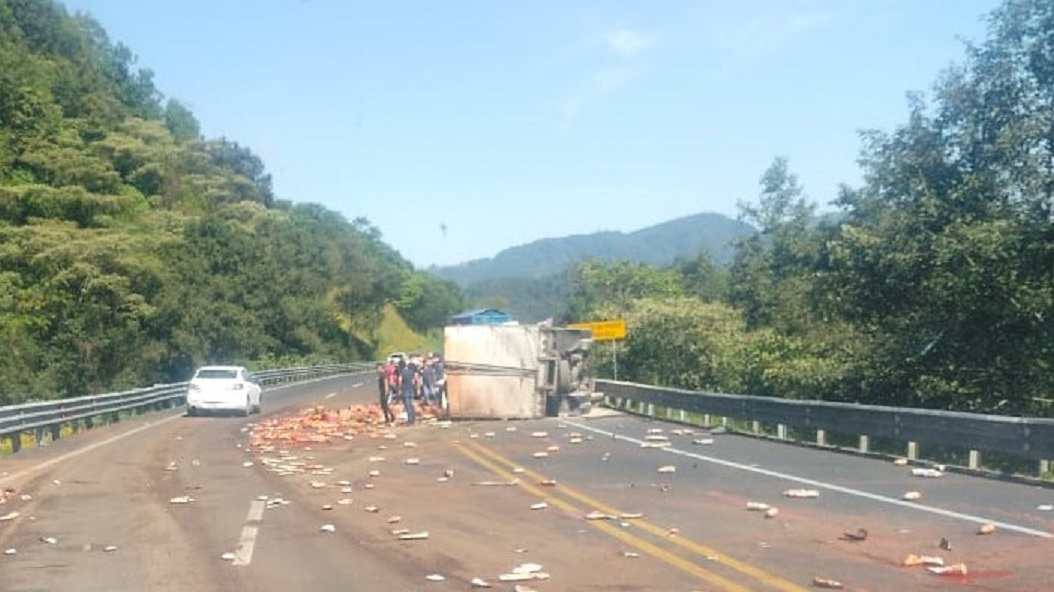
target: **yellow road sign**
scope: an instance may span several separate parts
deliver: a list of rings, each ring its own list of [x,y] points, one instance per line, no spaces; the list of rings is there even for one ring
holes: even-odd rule
[[[626,324],[624,319],[570,324],[567,328],[576,329],[585,329],[592,330],[594,341],[606,341],[624,339],[626,335]]]

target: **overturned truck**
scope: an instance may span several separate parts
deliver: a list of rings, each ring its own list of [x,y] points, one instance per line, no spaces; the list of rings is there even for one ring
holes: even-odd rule
[[[579,415],[587,413],[598,396],[594,391],[594,381],[589,370],[593,339],[590,331],[555,327],[548,324],[513,325],[451,325],[444,329],[444,350],[448,412],[451,418],[470,419],[492,418],[499,419],[524,419],[551,416]]]

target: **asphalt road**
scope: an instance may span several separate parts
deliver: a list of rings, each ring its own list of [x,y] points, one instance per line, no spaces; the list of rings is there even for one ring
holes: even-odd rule
[[[1038,509],[1054,502],[1054,490],[951,474],[936,478],[913,477],[908,466],[698,430],[621,415],[508,422],[438,422],[336,435],[327,443],[279,444],[249,451],[249,429],[254,422],[293,415],[315,404],[335,409],[374,399],[372,379],[342,377],[265,392],[264,415],[246,419],[158,414],[100,429],[0,460],[0,482],[8,500],[0,506],[0,549],[11,550],[0,556],[0,590],[148,590],[359,591],[470,590],[478,577],[497,589],[632,591],[816,590],[814,578],[837,580],[850,590],[1041,590],[1051,588],[1054,512]],[[902,562],[910,554],[939,556],[947,564],[966,564],[966,575],[938,575]],[[499,579],[528,563],[549,577],[508,583]],[[800,499],[783,496],[786,489],[815,489],[819,497]],[[774,517],[746,509],[749,501],[778,508]],[[860,529],[867,530],[866,540],[846,540]],[[986,522],[996,528],[990,535],[976,534]],[[902,500],[907,491],[920,492],[917,501]],[[400,540],[400,531],[420,538]]]

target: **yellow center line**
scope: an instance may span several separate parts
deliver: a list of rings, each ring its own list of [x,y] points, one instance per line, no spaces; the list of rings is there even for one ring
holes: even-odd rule
[[[590,521],[591,525],[620,541],[652,556],[672,566],[698,578],[726,592],[751,592],[750,588],[736,583],[720,575],[705,569],[690,561],[602,521]],[[568,502],[552,496],[552,491],[545,491],[540,487],[519,481],[520,488],[543,499],[549,504],[569,513],[582,513],[581,509]],[[507,480],[519,478],[469,449],[461,443],[454,443],[460,452],[478,464]]]
[[[669,537],[669,530],[644,520],[634,520],[632,524],[644,531],[669,541],[685,549],[708,558],[717,558],[720,564],[783,592],[807,592],[808,589],[770,573],[749,563],[735,559],[712,548],[681,536]],[[609,515],[618,516],[620,511],[592,497],[565,486],[560,486],[559,492],[567,497],[587,505],[593,509]],[[480,454],[513,469],[521,466],[478,442],[468,442]],[[547,477],[528,469],[523,469],[523,474],[536,481],[546,481]]]

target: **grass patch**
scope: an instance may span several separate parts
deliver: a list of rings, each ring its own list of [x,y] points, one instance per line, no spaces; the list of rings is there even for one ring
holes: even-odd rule
[[[440,351],[442,343],[442,330],[437,330],[423,336],[413,331],[402,318],[394,307],[390,305],[386,305],[382,313],[382,318],[376,330],[375,337],[377,346],[376,355],[378,359],[385,358],[391,352],[400,351],[408,353],[424,353],[430,351]]]

